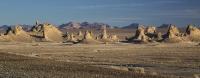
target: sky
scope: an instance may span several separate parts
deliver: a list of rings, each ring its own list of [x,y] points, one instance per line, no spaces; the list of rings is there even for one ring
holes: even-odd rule
[[[25,24],[34,24],[37,19],[41,22],[47,22],[52,23],[57,25],[65,23],[72,21],[77,22],[82,22],[86,21],[91,22],[100,22],[109,24],[113,26],[126,26],[132,23],[138,23],[146,25],[158,25],[156,26],[163,24],[174,24],[180,26],[185,26],[188,24],[195,24],[200,25],[200,0],[1,0],[0,3],[0,25],[4,25]]]

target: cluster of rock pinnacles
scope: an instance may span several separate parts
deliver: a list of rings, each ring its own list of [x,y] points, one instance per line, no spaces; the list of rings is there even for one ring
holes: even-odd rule
[[[85,31],[83,34],[82,31],[80,31],[76,34],[72,33],[68,33],[64,34],[58,29],[53,25],[48,23],[40,24],[39,25],[37,21],[36,24],[36,25],[32,27],[32,29],[28,32],[24,31],[21,26],[17,25],[13,27],[8,28],[7,32],[5,34],[1,34],[0,39],[0,41],[5,42],[67,42],[76,43],[89,44],[112,43],[116,43],[120,42],[120,40],[117,35],[108,35],[107,32],[106,26],[103,26],[102,31],[100,35],[94,35],[92,31]],[[161,32],[157,32],[156,27],[151,26],[147,27],[145,27],[141,25],[140,27],[139,25],[136,31],[135,36],[128,38],[126,38],[127,42],[140,43],[160,42],[167,42],[171,43],[184,42],[194,42],[192,41],[199,42],[200,40],[200,30],[192,25],[189,25],[184,33],[181,33],[175,25],[170,25],[166,34],[162,34]]]
[[[144,26],[140,26],[137,28],[136,33],[134,37],[128,38],[126,39],[130,42],[142,43],[155,42],[166,42],[171,43],[186,42],[199,42],[200,40],[200,30],[196,27],[195,27],[192,25],[188,25],[187,29],[186,29],[185,33],[181,33],[175,25],[170,25],[166,34],[162,34],[161,32],[157,32],[156,29],[156,27],[152,27],[152,26],[145,28]]]

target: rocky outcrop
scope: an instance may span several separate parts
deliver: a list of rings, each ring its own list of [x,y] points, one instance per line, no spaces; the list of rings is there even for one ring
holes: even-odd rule
[[[192,41],[196,41],[194,42],[199,41],[200,41],[200,30],[196,27],[195,27],[192,25],[188,25],[187,29],[186,30],[186,36]]]
[[[114,42],[119,42],[119,37],[118,39],[117,35],[111,35],[111,38],[110,39]]]
[[[107,32],[106,26],[103,26],[102,29],[102,34],[101,34],[99,39],[98,40],[104,43],[114,43],[119,41],[118,37],[116,36],[118,35],[108,35]]]
[[[76,43],[77,41],[77,39],[76,39],[74,34],[72,33],[70,34],[68,34],[67,39],[66,43],[67,42],[69,42]]]
[[[170,25],[168,31],[164,36],[164,40],[165,42],[174,43],[183,42],[184,40],[181,35],[181,34],[178,29],[175,25]]]
[[[46,41],[55,42],[63,42],[63,36],[62,32],[57,29],[56,27],[51,24],[46,23],[44,24],[39,24],[42,26],[43,30],[43,36]]]
[[[135,36],[135,39],[141,40],[144,39],[142,38],[147,39],[147,36],[145,34],[145,28],[142,26],[141,26],[137,28]]]
[[[146,29],[146,33],[149,34],[155,34],[156,32],[156,27],[152,26],[148,26]]]
[[[63,33],[59,30],[53,25],[48,23],[40,24],[37,23],[36,25],[32,27],[31,31],[32,31],[33,34],[34,32],[34,36],[42,36],[41,37],[42,39],[40,41],[57,42],[63,42]],[[39,37],[37,37],[39,38],[41,38]]]
[[[86,31],[84,37],[79,43],[84,44],[99,44],[100,42],[94,39],[91,34],[90,32]]]
[[[161,32],[157,32],[159,33],[156,33],[156,41],[160,41],[159,42],[163,40],[163,36]]]
[[[83,35],[82,31],[79,31],[77,35],[80,37],[84,36]]]
[[[129,41],[134,42],[146,42],[144,43],[148,42],[149,37],[145,34],[145,27],[143,26],[138,26],[137,30],[136,31],[135,36],[129,39]]]
[[[101,39],[105,39],[104,40],[108,39],[107,30],[106,31],[106,26],[104,26],[103,29],[101,36]]]
[[[18,25],[17,25],[13,27],[9,27],[6,33],[5,34],[0,36],[0,41],[4,41],[19,42],[33,42],[34,41],[30,35],[22,29],[22,27]]]
[[[150,38],[148,39],[152,41],[153,40],[157,40],[157,34],[156,27],[154,26],[148,26],[146,29],[145,34]]]

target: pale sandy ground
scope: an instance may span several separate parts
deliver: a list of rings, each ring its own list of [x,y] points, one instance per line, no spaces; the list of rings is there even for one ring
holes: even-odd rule
[[[95,66],[103,67],[108,68],[111,66],[128,67],[126,68],[137,67],[141,67],[145,68],[145,72],[156,72],[159,74],[166,75],[170,75],[183,76],[186,78],[192,77],[194,73],[195,74],[200,74],[200,46],[196,46],[199,44],[197,43],[183,43],[169,44],[163,43],[141,44],[129,44],[125,43],[113,44],[89,45],[81,44],[77,44],[73,45],[64,43],[44,43],[46,42],[40,43],[17,43],[1,42],[0,45],[0,52],[4,53],[8,53],[26,56],[33,57],[48,59],[50,59],[58,61],[70,62]]]

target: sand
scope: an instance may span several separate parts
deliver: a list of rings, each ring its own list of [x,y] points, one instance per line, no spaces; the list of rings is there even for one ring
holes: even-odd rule
[[[164,43],[139,44],[130,44],[126,43],[112,44],[97,44],[99,45],[91,44],[90,45],[84,44],[75,44],[75,45],[64,43],[49,43],[45,42],[41,43],[17,43],[1,42],[0,45],[0,53],[6,53],[13,54],[30,58],[42,59],[50,61],[54,63],[56,62],[77,64],[82,67],[83,65],[95,67],[103,69],[104,68],[108,69],[109,71],[116,70],[110,67],[116,66],[114,68],[118,67],[129,68],[136,67],[140,67],[144,68],[146,73],[156,72],[160,75],[165,76],[172,76],[170,75],[188,78],[192,77],[195,74],[199,74],[200,72],[199,68],[200,64],[200,56],[199,58],[200,52],[200,46],[198,46],[198,43],[176,43],[172,44]],[[30,70],[28,70],[32,72],[35,71],[35,72],[40,71],[35,69],[40,68],[40,66],[34,68],[35,70]],[[90,69],[83,69],[86,71],[90,71]],[[123,70],[117,70],[115,71],[123,72]],[[110,78],[114,78],[117,76],[113,76],[111,77],[107,77]],[[119,76],[122,78],[127,78],[124,76]],[[99,72],[104,72],[103,70],[99,70]],[[59,68],[56,72],[61,71]],[[99,78],[106,78],[104,77],[96,77]],[[12,64],[16,64],[14,63],[10,63],[9,65]],[[125,73],[130,72],[129,70]],[[95,77],[90,77],[93,78],[97,78]],[[91,74],[91,73],[89,75],[93,76]],[[143,77],[139,77],[137,78],[141,78]],[[32,61],[31,59],[29,62]],[[21,59],[24,60],[26,59]],[[110,74],[113,75],[115,74]],[[129,76],[131,75],[126,75]],[[144,77],[147,78],[149,77]]]

